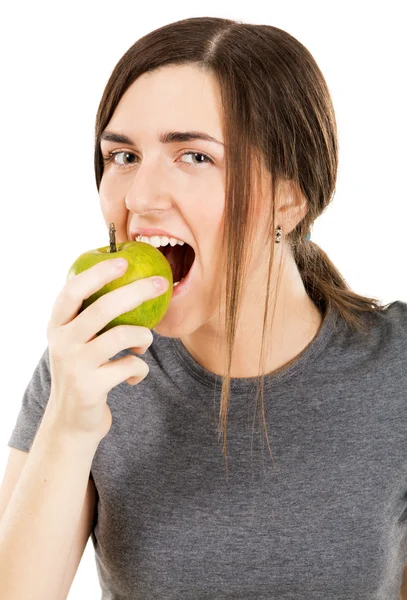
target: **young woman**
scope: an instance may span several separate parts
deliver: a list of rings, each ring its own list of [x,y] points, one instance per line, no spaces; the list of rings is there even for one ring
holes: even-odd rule
[[[338,142],[334,111],[327,84],[310,52],[290,34],[275,27],[209,17],[188,19],[164,26],[137,41],[118,62],[104,90],[96,120],[95,173],[105,225],[115,222],[118,242],[137,238],[157,246],[168,257],[176,283],[167,314],[153,330],[123,325],[96,337],[96,333],[114,317],[163,292],[144,279],[110,292],[78,315],[82,300],[125,271],[114,269],[114,261],[105,261],[69,280],[57,298],[47,330],[49,343],[28,385],[9,445],[12,449],[2,488],[0,535],[0,597],[11,599],[66,598],[88,539],[92,535],[103,599],[318,599],[399,600],[406,561],[407,467],[406,404],[407,304],[398,300],[386,306],[352,291],[322,249],[309,239],[310,227],[330,203],[335,189],[338,160]]]

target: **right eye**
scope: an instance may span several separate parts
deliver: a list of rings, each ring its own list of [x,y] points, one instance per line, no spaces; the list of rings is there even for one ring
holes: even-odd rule
[[[118,164],[115,159],[116,154],[117,155],[121,155],[121,154],[129,156],[133,156],[137,158],[135,154],[131,152],[127,151],[114,151],[109,153],[107,157],[103,157],[104,163],[107,164],[111,162],[112,162],[117,166],[120,168],[125,167],[127,163],[120,163]],[[132,164],[134,163],[129,163]]]

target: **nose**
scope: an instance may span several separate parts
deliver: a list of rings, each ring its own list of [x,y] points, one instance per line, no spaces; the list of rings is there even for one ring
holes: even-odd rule
[[[151,213],[160,213],[169,209],[172,205],[171,197],[165,185],[165,178],[158,173],[156,168],[150,167],[143,165],[138,168],[125,197],[125,203],[128,210],[140,215]]]

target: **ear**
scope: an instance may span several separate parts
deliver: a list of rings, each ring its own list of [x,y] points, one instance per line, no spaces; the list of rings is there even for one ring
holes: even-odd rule
[[[309,209],[307,200],[306,198],[298,187],[294,182],[287,180],[281,180],[277,186],[276,201],[276,223],[282,226],[284,234],[289,234],[305,216]]]

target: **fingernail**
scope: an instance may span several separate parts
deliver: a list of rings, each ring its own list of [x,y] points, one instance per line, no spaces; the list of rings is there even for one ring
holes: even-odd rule
[[[128,266],[128,261],[125,259],[121,258],[119,259],[114,259],[112,262],[113,265],[115,269],[123,269]]]
[[[152,277],[152,282],[156,289],[160,291],[164,291],[168,289],[169,285],[169,283],[167,279],[163,277]]]

